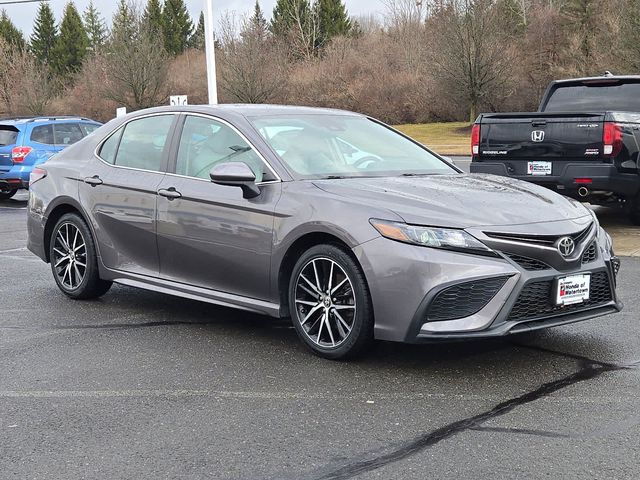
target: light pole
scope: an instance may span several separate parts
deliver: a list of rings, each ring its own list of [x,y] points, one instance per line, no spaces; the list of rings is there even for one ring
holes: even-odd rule
[[[208,98],[210,106],[218,104],[217,91],[215,53],[214,28],[213,15],[213,0],[204,0],[204,22],[205,48],[207,71]]]

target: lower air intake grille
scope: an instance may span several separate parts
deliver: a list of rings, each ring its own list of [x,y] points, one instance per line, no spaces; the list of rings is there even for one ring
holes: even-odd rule
[[[524,320],[553,315],[563,314],[578,311],[607,303],[612,300],[612,295],[608,277],[606,272],[599,272],[591,274],[590,287],[590,298],[582,303],[564,306],[559,306],[554,304],[553,280],[534,282],[525,286],[519,296],[509,315],[508,320]]]
[[[432,301],[427,311],[427,321],[437,321],[452,320],[466,317],[474,314],[481,310],[495,295],[505,283],[509,277],[505,276],[478,280],[459,284],[446,288],[437,294]]]
[[[526,270],[533,271],[538,271],[550,269],[551,267],[545,263],[541,261],[524,256],[519,255],[510,253],[505,253],[510,259],[519,265]]]
[[[596,242],[593,242],[584,252],[582,256],[582,263],[589,263],[595,261],[597,258],[597,246]]]

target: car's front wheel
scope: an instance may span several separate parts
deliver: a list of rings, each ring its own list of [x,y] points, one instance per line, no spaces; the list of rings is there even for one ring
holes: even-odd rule
[[[326,244],[312,247],[299,258],[293,270],[289,286],[289,303],[293,324],[300,338],[314,353],[329,359],[342,359],[354,356],[364,351],[370,344],[373,339],[373,311],[370,294],[364,275],[355,260],[344,250],[338,246]]]
[[[100,297],[108,291],[111,286],[111,282],[100,279],[98,269],[96,248],[90,230],[82,218],[74,213],[69,213],[62,216],[53,228],[49,244],[51,267],[54,278],[61,291],[70,297],[76,299],[87,299]]]
[[[18,189],[14,189],[10,190],[0,190],[0,200],[6,200],[11,198],[16,194],[17,190]]]

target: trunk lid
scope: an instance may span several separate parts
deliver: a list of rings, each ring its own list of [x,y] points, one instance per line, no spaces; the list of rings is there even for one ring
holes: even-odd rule
[[[12,150],[16,145],[17,140],[19,133],[19,129],[12,125],[0,124],[0,175],[10,170],[13,164],[11,156]]]

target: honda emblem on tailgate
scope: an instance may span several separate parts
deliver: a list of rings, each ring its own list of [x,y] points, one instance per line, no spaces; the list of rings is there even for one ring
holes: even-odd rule
[[[532,141],[535,142],[541,142],[544,140],[545,132],[541,130],[534,130],[536,131],[532,131],[531,136]]]

